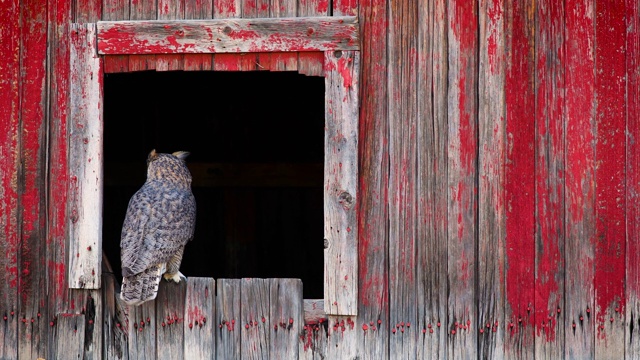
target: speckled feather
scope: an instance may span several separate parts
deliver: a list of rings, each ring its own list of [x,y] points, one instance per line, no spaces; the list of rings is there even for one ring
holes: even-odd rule
[[[184,161],[188,153],[178,152],[171,154],[156,153],[154,149],[148,157],[147,181],[130,200],[122,230],[121,243],[121,255],[123,280],[121,292],[121,297],[127,304],[138,305],[149,300],[155,299],[162,274],[166,271],[169,262],[178,265],[173,267],[177,273],[185,244],[193,238],[196,210],[195,200],[191,190],[191,176]]]

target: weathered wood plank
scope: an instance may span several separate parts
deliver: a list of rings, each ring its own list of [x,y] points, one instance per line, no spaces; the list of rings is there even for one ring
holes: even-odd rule
[[[358,189],[360,198],[358,202],[358,262],[360,283],[358,301],[359,322],[355,325],[361,328],[358,348],[362,359],[385,360],[389,358],[387,337],[389,333],[389,283],[388,256],[389,236],[386,224],[388,217],[388,188],[389,178],[388,135],[387,67],[387,9],[385,0],[363,0],[361,18],[362,40],[362,61],[361,106],[359,124],[360,162]],[[304,333],[311,340],[322,339],[325,324],[308,326]]]
[[[129,358],[134,359],[149,360],[157,358],[156,339],[157,327],[162,325],[157,322],[161,319],[156,317],[156,305],[154,301],[149,301],[137,306],[127,306],[125,310],[127,318],[127,329]]]
[[[573,0],[565,2],[565,32],[568,39],[574,39],[566,44],[565,82],[566,92],[566,141],[565,212],[565,271],[566,275],[565,286],[566,309],[561,309],[565,314],[565,357],[569,359],[588,359],[594,357],[594,327],[593,317],[585,311],[594,308],[594,289],[593,284],[594,272],[595,214],[595,179],[594,126],[595,102],[594,81],[595,83],[593,43],[595,34],[593,25],[594,5],[592,1]]]
[[[184,0],[158,0],[157,20],[171,20],[182,19],[184,16]],[[156,71],[164,71],[183,70],[184,66],[184,61],[183,63],[184,55],[182,54],[174,54],[164,55],[156,55]]]
[[[625,180],[626,82],[625,49],[626,41],[625,0],[596,2],[595,23],[595,68],[596,112],[595,144],[596,162],[595,173],[596,205],[595,212],[596,228],[594,285],[595,289],[595,322],[596,330],[595,359],[624,358],[624,318],[620,309],[624,306],[625,286],[625,243],[626,239],[625,218]]]
[[[102,20],[110,21],[125,20],[129,20],[129,1],[123,0],[102,0]],[[114,56],[104,56],[104,72],[107,73],[129,72],[129,55],[116,55]]]
[[[564,310],[564,242],[565,238],[564,215],[565,146],[564,117],[565,105],[562,93],[564,89],[564,21],[563,4],[545,0],[537,2],[537,21],[535,38],[536,54],[536,168],[535,172],[536,190],[536,220],[535,242],[536,246],[535,279],[535,300],[533,308],[535,335],[535,358],[555,359],[563,357],[565,333]]]
[[[235,279],[218,279],[217,284],[217,290],[215,318],[216,334],[216,359],[239,359],[241,355],[241,326],[244,326],[240,323],[241,317],[241,280]]]
[[[299,347],[299,336],[302,334],[304,325],[303,286],[301,279],[270,279],[269,310],[269,322],[266,326],[266,331],[270,334],[269,339],[269,355],[271,359],[298,359]]]
[[[0,225],[0,253],[4,255],[0,257],[0,315],[1,319],[0,326],[0,359],[18,359],[18,318],[15,314],[18,310],[18,259],[19,245],[18,198],[19,149],[20,118],[19,113],[20,96],[19,87],[20,65],[20,39],[19,35],[20,18],[14,14],[19,13],[19,0],[0,2],[0,33],[9,35],[0,42],[0,73],[3,74],[0,83],[0,170]]]
[[[103,0],[83,0],[81,1],[75,1],[73,8],[75,11],[75,17],[73,20],[74,23],[94,23],[102,18],[102,10]]]
[[[270,309],[270,281],[267,279],[245,278],[241,280],[241,296],[240,300],[241,314],[240,319],[241,343],[240,343],[242,359],[269,359],[270,337],[271,332]]]
[[[471,359],[477,356],[477,330],[474,325],[478,323],[476,307],[474,303],[477,296],[475,291],[477,260],[476,244],[477,198],[477,127],[477,68],[478,45],[477,30],[477,1],[456,0],[448,2],[448,70],[449,76],[448,99],[448,163],[447,167],[448,189],[448,246],[447,250],[449,291],[447,328],[449,335],[447,347],[447,357]]]
[[[417,28],[416,12],[407,0],[390,4],[388,10],[389,24],[388,47],[388,74],[389,168],[389,261],[389,322],[383,325],[388,327],[389,345],[389,352],[410,359],[414,358],[417,351],[416,340],[418,336],[416,280],[417,272],[423,270],[417,269],[416,248],[418,240],[416,231],[417,223],[417,197],[416,188],[417,178],[416,159],[417,141],[416,137],[417,117],[414,110],[417,103],[416,84],[414,80],[417,74],[416,39],[413,35]]]
[[[314,324],[326,321],[327,315],[324,309],[324,299],[303,299],[304,321],[305,325],[306,323]]]
[[[213,19],[213,0],[184,0],[184,19]],[[198,71],[205,70],[213,70],[213,55],[209,54],[186,54],[184,57],[184,70],[194,70]]]
[[[156,307],[156,339],[157,359],[167,359],[167,360],[184,358],[184,334],[186,330],[184,325],[185,321],[185,297],[188,284],[183,281],[177,284],[173,282],[169,282],[162,280],[159,288],[158,295],[155,301]]]
[[[20,166],[17,179],[18,203],[17,213],[18,219],[19,239],[17,276],[18,302],[16,312],[18,319],[18,357],[29,359],[47,356],[47,337],[48,327],[41,315],[48,316],[45,306],[46,294],[42,289],[46,286],[46,265],[42,260],[46,255],[45,237],[46,205],[46,184],[47,154],[46,143],[48,127],[46,121],[48,92],[46,66],[48,45],[47,32],[47,8],[45,0],[26,0],[20,2],[20,32],[8,32],[14,36],[19,36],[20,46],[19,86],[18,90],[20,97],[18,115],[20,125],[18,147]],[[14,166],[9,166],[8,171],[14,170]]]
[[[356,327],[358,321],[356,316],[344,316],[328,315],[328,336],[326,340],[326,348],[325,359],[359,359],[359,353],[358,344],[359,332],[364,331],[360,326],[360,328]]]
[[[189,277],[187,285],[186,300],[184,318],[184,359],[214,359],[216,354],[215,345],[215,334],[216,330],[215,321],[215,282],[213,278]]]
[[[626,293],[625,318],[625,357],[629,359],[640,358],[640,261],[640,242],[632,239],[640,239],[640,143],[637,139],[640,139],[640,3],[636,0],[627,0],[626,5],[627,34],[626,40],[627,96],[627,105],[626,174],[626,185],[627,223],[626,261],[627,267],[625,289]]]
[[[243,7],[243,18],[269,18],[275,16],[270,16],[270,0],[245,0]],[[256,56],[255,64],[255,70],[271,70],[271,61],[272,56],[271,53],[259,53],[254,55]],[[250,7],[251,11],[247,11]]]
[[[303,53],[298,54],[298,73],[310,76],[324,76],[325,65],[324,54],[316,52],[310,53],[303,52]],[[330,15],[329,10],[330,2],[327,0],[298,0],[297,11],[297,16],[301,17],[318,16],[326,16]]]
[[[85,337],[85,318],[83,315],[73,314],[58,314],[54,326],[55,330],[53,334],[54,338],[58,339],[52,357],[56,359],[82,359],[84,354],[83,350]]]
[[[46,323],[52,321],[55,314],[65,313],[69,301],[68,276],[68,256],[66,243],[68,232],[67,202],[68,198],[67,186],[69,181],[68,160],[69,136],[68,132],[70,68],[70,25],[72,16],[71,3],[67,1],[48,1],[49,33],[49,120],[48,141],[49,145],[48,182],[48,205],[46,255],[47,277],[48,282],[47,287],[48,294],[47,301],[48,314],[41,315]],[[52,335],[54,329],[50,327],[48,344],[50,356],[55,346],[55,339]]]
[[[129,359],[126,324],[126,318],[124,312],[125,304],[119,300],[119,286],[115,275],[110,267],[104,257],[103,258],[102,285],[103,322],[103,335],[103,359],[120,359],[125,360]]]
[[[478,90],[479,94],[478,135],[478,179],[479,183],[478,206],[478,312],[477,329],[472,329],[478,336],[478,357],[484,359],[504,358],[505,319],[504,315],[505,294],[504,261],[505,255],[506,217],[504,199],[504,172],[506,145],[505,140],[505,23],[504,12],[505,2],[501,0],[481,0],[479,15],[480,32],[479,37],[479,69]]]
[[[95,52],[95,24],[74,25],[71,30],[70,81],[70,117],[73,125],[69,129],[69,212],[69,286],[73,288],[100,289],[100,279],[102,239],[102,143],[103,122],[102,117],[102,61]],[[85,46],[90,43],[94,46]]]
[[[236,71],[244,69],[251,69],[254,64],[247,59],[244,54],[220,54],[214,55],[214,70],[219,71]],[[214,0],[214,19],[219,19],[238,18],[242,17],[242,6],[243,4],[241,0]]]
[[[319,360],[326,359],[328,331],[328,321],[324,320],[324,321],[313,323],[305,323],[303,330],[301,334],[299,343],[298,360]]]
[[[134,21],[139,20],[157,20],[157,0],[137,0],[135,1],[131,1],[130,8],[130,14],[129,19]],[[133,55],[129,57],[129,71],[134,71],[155,70],[156,66],[155,55]]]
[[[312,18],[235,19],[213,20],[157,21],[138,21],[98,22],[98,49],[101,54],[109,55],[118,54],[161,54],[184,53],[237,53],[283,51],[357,50],[359,46],[357,21],[355,17],[318,17]]]
[[[271,54],[271,63],[270,70],[275,71],[296,71],[298,63],[298,54],[292,53],[275,52]],[[270,17],[276,18],[285,17],[295,17],[297,14],[297,0],[271,0],[269,5],[270,11]]]
[[[326,96],[325,111],[325,150],[324,209],[325,260],[324,264],[325,284],[324,289],[325,311],[329,314],[354,315],[357,313],[358,285],[358,246],[357,210],[358,198],[357,190],[358,180],[358,126],[360,53],[351,51],[326,52],[325,61],[326,70],[325,87]]]
[[[510,54],[506,61],[505,87],[506,97],[506,137],[505,182],[504,189],[506,216],[506,272],[505,325],[505,358],[534,358],[533,320],[531,311],[535,300],[534,288],[535,258],[534,236],[535,230],[535,184],[534,180],[535,164],[535,83],[532,79],[535,73],[534,34],[534,21],[535,9],[532,1],[515,1],[506,8],[506,52]]]

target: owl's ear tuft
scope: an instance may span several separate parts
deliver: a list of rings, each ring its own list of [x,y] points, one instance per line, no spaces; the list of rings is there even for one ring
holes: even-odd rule
[[[175,156],[179,159],[184,160],[190,155],[190,152],[186,151],[178,151],[171,154]]]
[[[149,154],[147,159],[147,163],[149,163],[154,160],[158,157],[158,154],[157,154],[155,149],[153,149]]]

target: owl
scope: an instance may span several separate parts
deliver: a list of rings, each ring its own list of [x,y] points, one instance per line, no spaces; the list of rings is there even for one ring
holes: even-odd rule
[[[181,151],[171,154],[157,153],[154,149],[149,155],[147,161],[147,179],[143,186],[130,199],[121,234],[121,258],[123,279],[120,298],[129,305],[139,305],[156,297],[161,277],[177,283],[186,278],[179,270],[185,246],[193,237],[195,225],[196,205],[191,189],[192,177],[185,163],[188,152]]]

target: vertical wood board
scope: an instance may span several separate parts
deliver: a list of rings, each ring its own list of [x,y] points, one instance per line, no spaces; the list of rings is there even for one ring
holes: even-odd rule
[[[185,298],[188,282],[182,281],[178,283],[161,280],[161,282],[155,302],[156,308],[156,339],[157,359],[165,359],[169,360],[174,359],[184,358],[185,313]]]
[[[158,322],[162,319],[156,318],[156,307],[154,301],[149,301],[137,306],[132,306],[126,305],[128,337],[128,350],[130,359],[150,360],[158,358],[157,349],[157,327],[162,325]],[[175,321],[173,318],[171,321]]]
[[[96,32],[95,23],[85,25],[74,25],[71,30],[70,87],[70,119],[72,124],[69,128],[69,242],[69,286],[73,288],[100,289],[100,278],[102,242],[102,192],[103,186],[102,151],[103,131],[102,102],[103,96],[102,63],[96,52]]]
[[[215,323],[215,282],[213,278],[193,277],[189,277],[187,285],[184,321],[184,359],[208,359],[213,360],[215,357],[215,334],[216,330]]]
[[[55,326],[55,331],[53,336],[58,339],[55,350],[52,355],[53,358],[60,359],[82,359],[84,354],[83,350],[85,337],[85,319],[83,315],[69,314],[58,314]]]
[[[357,313],[358,285],[357,249],[358,241],[357,215],[356,211],[358,202],[357,186],[358,172],[358,125],[360,53],[355,51],[338,51],[325,53],[326,76],[325,81],[325,164],[324,195],[325,277],[324,288],[325,310],[328,314],[355,315]]]
[[[299,337],[303,332],[304,323],[303,304],[303,284],[301,280],[297,279],[270,279],[269,308],[269,322],[266,331],[270,333],[269,340],[269,355],[271,359],[298,359],[299,343]]]
[[[242,359],[269,359],[270,337],[271,332],[270,321],[270,284],[268,279],[246,278],[241,280],[241,294],[240,301],[241,313],[239,325],[241,326],[241,353]]]
[[[216,335],[216,359],[238,359],[241,355],[241,309],[240,305],[241,301],[241,281],[236,279],[218,279],[217,283],[216,310],[215,315],[216,317],[215,326],[217,326]]]

